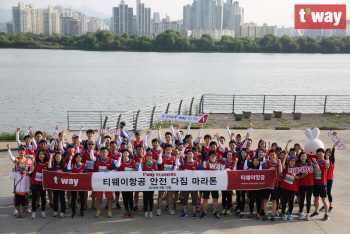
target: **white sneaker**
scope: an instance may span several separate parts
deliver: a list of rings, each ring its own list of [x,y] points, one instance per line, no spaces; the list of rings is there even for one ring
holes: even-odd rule
[[[31,219],[35,219],[35,212],[33,212],[31,216]]]
[[[148,218],[153,219],[153,213],[152,212],[148,212]]]
[[[31,213],[32,212],[30,208],[28,206],[25,211],[27,213]]]
[[[161,210],[157,210],[157,211],[156,215],[159,216],[161,215]]]
[[[18,212],[16,208],[14,208],[14,210],[13,215],[16,216]]]
[[[305,219],[307,221],[311,220],[310,219],[309,213],[307,213]]]
[[[302,220],[303,216],[303,213],[300,213],[298,217],[298,220]]]
[[[59,219],[60,218],[64,218],[65,214],[66,213],[60,213]]]
[[[278,217],[279,215],[279,211],[277,209],[275,212],[275,216]]]
[[[53,217],[57,217],[58,216],[58,212],[54,211],[56,212],[53,212]]]
[[[169,214],[174,215],[175,215],[175,212],[171,209],[169,209],[168,212]]]
[[[148,212],[145,212],[145,218],[148,219],[149,217]]]
[[[44,211],[41,213],[41,217],[43,218],[46,218],[46,215]]]

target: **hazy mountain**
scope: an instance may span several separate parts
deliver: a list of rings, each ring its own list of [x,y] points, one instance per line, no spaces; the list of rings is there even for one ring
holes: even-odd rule
[[[72,8],[75,10],[80,12],[89,17],[93,17],[101,19],[109,18],[113,15],[102,13],[104,12],[98,12],[92,8],[91,8],[85,4],[81,7],[77,8]],[[111,11],[112,13],[112,8]]]
[[[12,9],[6,9],[0,8],[0,23],[4,23],[12,20]]]

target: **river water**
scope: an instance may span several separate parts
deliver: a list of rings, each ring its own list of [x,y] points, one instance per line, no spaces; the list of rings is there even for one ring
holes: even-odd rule
[[[61,123],[62,128],[67,128],[67,111],[127,111],[192,96],[211,93],[222,94],[308,94],[323,95],[350,94],[350,55],[342,54],[331,55],[321,54],[272,54],[198,53],[149,53],[127,52],[103,52],[52,50],[0,49],[0,131],[14,131],[17,126],[24,128],[34,124],[36,130],[40,129],[51,131],[57,123]]]

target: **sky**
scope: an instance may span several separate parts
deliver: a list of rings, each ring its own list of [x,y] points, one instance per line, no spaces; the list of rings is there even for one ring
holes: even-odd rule
[[[240,6],[244,8],[245,12],[244,20],[246,24],[248,22],[253,22],[259,25],[266,23],[269,25],[274,25],[290,27],[294,27],[294,4],[343,4],[350,3],[350,0],[239,0]],[[45,8],[49,5],[61,5],[66,7],[70,6],[75,7],[80,7],[85,4],[99,12],[103,12],[110,15],[112,14],[112,7],[117,7],[121,0],[21,0],[26,4],[34,4],[36,8]],[[153,16],[153,12],[159,12],[163,19],[167,13],[169,15],[171,20],[178,20],[183,18],[183,5],[192,4],[193,0],[141,0],[142,3],[145,3],[145,6],[151,8],[152,14]],[[0,0],[0,8],[10,9],[13,6],[18,6],[18,0]],[[136,4],[136,0],[125,0],[126,5],[127,4],[135,9]],[[350,18],[350,5],[347,9],[347,18]],[[224,0],[225,3],[228,0]]]

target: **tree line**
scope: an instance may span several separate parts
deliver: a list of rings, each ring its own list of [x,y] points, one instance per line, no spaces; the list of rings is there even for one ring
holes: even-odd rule
[[[253,39],[248,37],[240,38],[224,36],[219,41],[204,33],[201,38],[186,38],[182,36],[181,32],[172,30],[167,30],[152,38],[147,36],[129,35],[125,32],[122,36],[106,31],[99,31],[95,33],[88,33],[83,35],[69,36],[63,36],[58,34],[52,35],[48,35],[28,33],[0,33],[0,48],[18,48],[53,49],[66,49],[87,50],[110,51],[126,51],[171,52],[248,52],[257,53],[261,52],[274,53],[350,53],[350,38],[349,36],[338,39],[331,37],[324,37],[319,41],[310,37],[298,37],[296,38],[285,35],[281,37],[277,37],[272,34],[268,34],[263,37]]]

